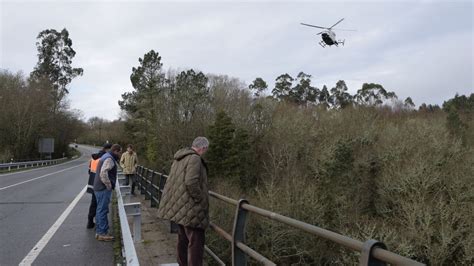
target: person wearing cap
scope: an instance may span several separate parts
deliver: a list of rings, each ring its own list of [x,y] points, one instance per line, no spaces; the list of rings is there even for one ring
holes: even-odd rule
[[[91,199],[91,203],[90,203],[88,216],[87,229],[91,229],[95,227],[94,219],[96,215],[97,205],[97,201],[93,190],[94,180],[98,164],[100,158],[112,148],[112,144],[106,142],[102,147],[102,149],[97,153],[92,154],[89,163],[89,171],[88,169],[89,176],[87,189],[87,193],[89,193],[92,195]]]
[[[95,196],[97,200],[96,223],[96,239],[100,241],[110,241],[114,240],[114,237],[108,234],[109,224],[108,220],[109,204],[111,199],[112,191],[115,187],[117,176],[118,161],[121,155],[121,146],[118,144],[113,144],[109,152],[105,153],[99,160],[93,186]]]

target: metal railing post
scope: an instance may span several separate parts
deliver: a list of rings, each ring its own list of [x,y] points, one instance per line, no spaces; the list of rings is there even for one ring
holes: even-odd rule
[[[156,200],[155,202],[154,197],[158,195],[157,191],[156,190],[154,185],[158,186],[158,173],[154,172],[153,172],[150,185],[150,197],[151,201],[150,203],[150,207],[155,208],[158,206]]]
[[[136,178],[137,178],[136,182],[137,190],[138,188],[141,192],[141,178],[142,166],[137,166]]]
[[[232,241],[233,239],[232,246],[232,261],[233,265],[247,265],[246,255],[242,250],[237,247],[236,242],[245,243],[245,229],[247,214],[247,210],[242,209],[241,206],[243,204],[248,204],[248,201],[244,199],[240,199],[237,205],[236,210],[235,218],[233,228]]]
[[[119,183],[119,190],[120,188],[122,198],[124,203],[128,203],[130,202],[131,194],[131,186],[129,185],[121,186]]]
[[[154,173],[152,170],[149,170],[147,173],[146,188],[145,199],[147,200],[151,199],[151,183]]]
[[[146,181],[147,168],[143,168],[142,170],[140,182],[141,184],[141,188],[140,193],[141,195],[145,195],[146,193],[145,185]]]
[[[163,192],[164,187],[166,182],[166,178],[164,174],[161,174],[160,177],[159,183],[158,188],[159,186],[158,195],[158,205],[160,204]]]
[[[384,266],[388,265],[384,262],[373,257],[372,252],[375,248],[381,248],[385,250],[387,246],[383,243],[372,239],[365,242],[364,242],[362,251],[360,255],[360,261],[359,266]]]
[[[127,216],[133,216],[133,239],[135,243],[137,243],[141,241],[141,205],[138,201],[137,203],[128,203],[124,204],[124,206]]]

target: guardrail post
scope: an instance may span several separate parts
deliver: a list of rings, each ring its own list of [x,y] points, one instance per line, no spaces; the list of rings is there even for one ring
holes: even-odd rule
[[[245,228],[247,215],[247,211],[241,208],[242,204],[248,204],[248,201],[244,199],[240,199],[237,206],[236,211],[233,229],[233,233],[232,238],[233,236],[232,249],[232,265],[247,265],[246,256],[244,252],[237,247],[236,242],[237,241],[244,243],[245,241]]]
[[[372,252],[375,248],[379,248],[386,249],[386,245],[383,243],[372,239],[365,242],[364,243],[362,251],[360,257],[360,261],[359,265],[362,266],[384,266],[388,265],[384,262],[377,259],[372,256]]]
[[[133,239],[135,243],[137,243],[141,241],[141,205],[138,201],[138,203],[130,203],[124,204],[124,207],[127,214],[127,216],[133,216]]]
[[[118,175],[117,179],[117,183],[121,186],[125,186],[126,178],[125,179],[124,175],[120,175],[122,174]]]
[[[129,186],[124,186],[118,185],[120,186],[119,188],[121,192],[121,197],[122,195],[123,202],[128,202],[126,203],[130,202],[131,192],[131,187]]]

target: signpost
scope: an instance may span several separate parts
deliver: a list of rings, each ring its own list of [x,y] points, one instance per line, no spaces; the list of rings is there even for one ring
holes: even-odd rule
[[[45,159],[52,159],[52,153],[54,153],[54,138],[40,138],[39,141],[38,147],[40,155],[41,158],[41,155],[45,154]]]

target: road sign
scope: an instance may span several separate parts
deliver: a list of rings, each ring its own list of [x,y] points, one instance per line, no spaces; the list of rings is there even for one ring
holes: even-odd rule
[[[39,153],[45,153],[49,154],[54,153],[54,138],[40,138],[38,147],[39,149]]]

